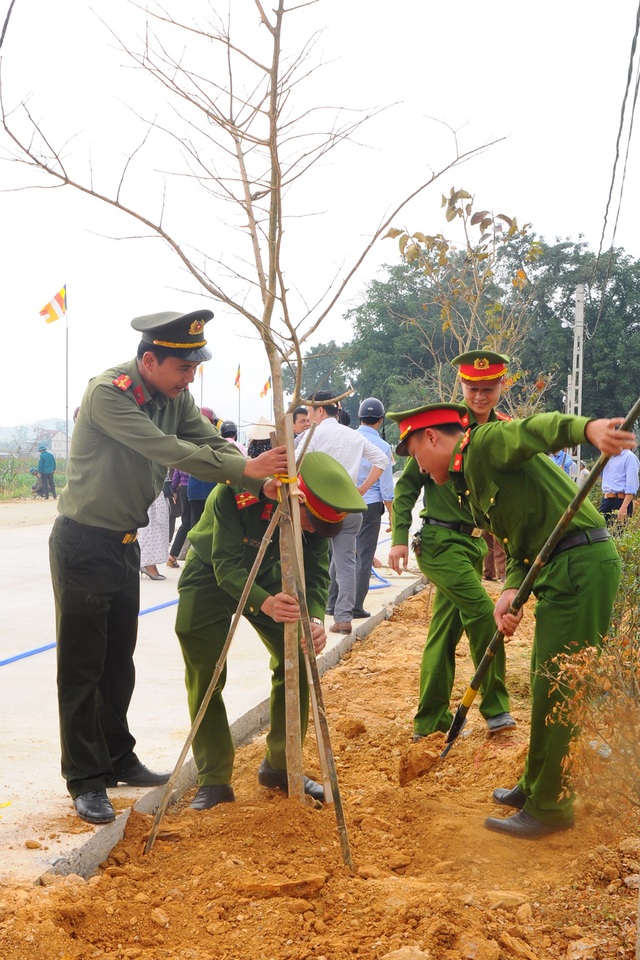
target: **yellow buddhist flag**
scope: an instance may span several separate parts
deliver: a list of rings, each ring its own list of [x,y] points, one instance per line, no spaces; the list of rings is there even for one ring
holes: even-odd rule
[[[271,387],[271,377],[269,377],[264,386],[260,394],[260,397],[265,397]]]
[[[44,317],[47,323],[51,323],[57,320],[66,314],[67,305],[66,302],[66,284],[43,309],[39,311],[41,316]]]

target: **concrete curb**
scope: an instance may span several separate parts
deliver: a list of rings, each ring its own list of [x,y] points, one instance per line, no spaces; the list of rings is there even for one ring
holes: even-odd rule
[[[40,883],[43,876],[76,874],[86,879],[96,873],[100,863],[107,859],[111,851],[122,838],[131,809],[144,814],[153,814],[157,810],[165,788],[161,786],[152,789],[117,817],[115,821],[101,827],[79,847],[73,849],[68,856],[62,857],[36,879],[35,883]],[[359,625],[351,634],[347,635],[318,660],[318,672],[321,677],[335,666],[353,646],[356,642],[364,639],[377,625],[391,616],[396,606],[423,590],[428,582],[425,577],[413,582],[377,613]],[[265,699],[236,720],[230,727],[235,746],[239,747],[251,741],[267,726],[269,715],[269,700]],[[196,763],[191,759],[182,767],[171,799],[175,802],[196,785]]]

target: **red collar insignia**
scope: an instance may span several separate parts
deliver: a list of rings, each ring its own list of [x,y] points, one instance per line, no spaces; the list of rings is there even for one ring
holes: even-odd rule
[[[117,387],[123,391],[125,391],[131,386],[132,382],[131,378],[125,374],[121,374],[112,381],[112,384]]]
[[[461,416],[461,420],[462,426],[466,428],[470,425],[470,420],[469,415],[470,414],[466,413],[465,414]]]
[[[471,438],[471,426],[466,431],[462,439],[459,444],[458,451],[453,458],[452,471],[460,473],[463,471],[463,452]]]
[[[258,498],[251,494],[247,492],[243,492],[235,495],[237,507],[240,510],[252,505],[253,504],[258,502]]]
[[[139,406],[141,406],[145,403],[144,391],[143,386],[139,385],[134,388],[133,393],[136,401]]]
[[[271,519],[274,507],[274,502],[268,502],[265,506],[261,515],[261,519],[268,521],[272,520]]]

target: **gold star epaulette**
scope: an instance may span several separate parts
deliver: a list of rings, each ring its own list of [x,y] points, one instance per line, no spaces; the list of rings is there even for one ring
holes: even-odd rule
[[[132,382],[131,378],[127,374],[122,374],[112,380],[112,384],[117,387],[123,391],[125,391],[131,386]]]
[[[501,421],[511,421],[512,419],[509,415],[496,411],[495,412],[496,414],[496,418]]]
[[[455,472],[462,472],[463,464],[463,452],[471,438],[471,428],[468,428],[459,444],[459,449],[454,458],[452,469]]]
[[[240,510],[252,505],[258,502],[258,498],[251,494],[247,492],[243,492],[235,495],[237,507]]]

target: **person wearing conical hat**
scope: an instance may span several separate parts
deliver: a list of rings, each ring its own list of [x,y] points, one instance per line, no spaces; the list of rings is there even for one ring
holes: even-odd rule
[[[495,631],[493,603],[482,585],[483,564],[488,548],[468,508],[461,504],[451,485],[439,486],[426,474],[422,473],[415,459],[409,459],[395,487],[392,528],[392,544],[388,562],[398,574],[408,567],[409,537],[414,507],[419,498],[423,498],[422,527],[417,539],[416,559],[420,570],[437,588],[426,642],[421,662],[418,706],[413,721],[414,738],[421,738],[437,731],[447,732],[453,720],[450,704],[455,674],[455,651],[464,631],[467,636],[474,665],[479,663]],[[505,418],[495,410],[506,369],[507,357],[486,351],[472,351],[454,359],[453,364],[458,366],[465,400],[461,416],[466,427]],[[481,687],[480,713],[485,718],[488,732],[492,734],[515,727],[506,686],[506,655],[502,648],[497,653]]]
[[[199,411],[188,389],[201,362],[212,358],[205,337],[205,325],[214,315],[207,309],[185,313],[169,311],[134,318],[132,326],[141,336],[136,357],[92,378],[83,396],[73,434],[65,486],[58,499],[58,514],[50,539],[50,563],[56,611],[58,691],[63,773],[78,816],[91,823],[105,823],[116,818],[106,789],[124,782],[134,786],[151,786],[166,782],[168,775],[149,771],[134,752],[136,741],[128,726],[127,713],[135,683],[134,652],[136,643],[140,592],[140,555],[136,530],[148,524],[148,508],[161,492],[168,465],[208,481],[238,484],[260,497],[267,477],[276,472],[286,471],[286,452],[283,446],[255,460],[246,460]],[[275,494],[272,480],[264,491]]]
[[[180,579],[176,630],[185,660],[188,701],[192,721],[198,711],[225,642],[229,626],[272,514],[273,504],[256,499],[238,487],[217,486],[209,497],[201,520],[190,534],[191,548]],[[366,512],[366,504],[343,466],[326,453],[312,452],[305,455],[299,473],[306,596],[316,654],[326,645],[324,619],[329,583],[328,539],[338,535],[346,518]],[[263,786],[287,791],[284,670],[284,624],[301,620],[298,600],[282,592],[278,527],[275,530],[242,613],[254,627],[271,656],[272,681],[270,703],[270,728],[266,741],[266,755],[258,770],[258,781]],[[198,772],[198,789],[191,806],[199,811],[235,799],[231,781],[235,751],[222,695],[226,678],[226,666],[193,742],[193,752]],[[301,730],[304,739],[308,720],[308,688],[304,662],[300,656],[300,680]],[[322,785],[305,776],[304,791],[318,801],[325,799]]]
[[[512,614],[508,611],[530,568],[575,495],[575,484],[546,457],[546,451],[590,442],[608,456],[636,446],[635,434],[618,429],[624,418],[594,420],[557,413],[540,414],[504,423],[487,423],[471,429],[463,426],[464,408],[453,404],[438,404],[387,415],[399,424],[401,441],[397,453],[411,455],[439,486],[452,483],[458,495],[469,506],[476,522],[500,537],[507,548],[507,578],[494,612],[496,625],[506,637],[513,635],[524,611]],[[587,500],[579,507],[531,588],[536,599],[531,678],[531,727],[529,748],[522,776],[514,787],[494,790],[494,801],[519,811],[505,819],[490,817],[484,822],[487,828],[514,838],[535,839],[572,827],[574,798],[565,781],[564,764],[574,730],[553,717],[564,701],[564,692],[552,682],[558,671],[558,658],[599,644],[607,631],[620,577],[620,563],[614,543],[598,510]]]

